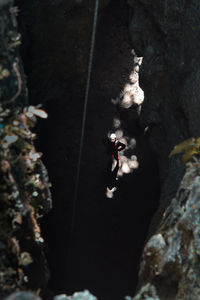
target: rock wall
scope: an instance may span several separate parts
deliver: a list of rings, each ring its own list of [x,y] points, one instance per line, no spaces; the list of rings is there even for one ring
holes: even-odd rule
[[[30,102],[37,103],[38,99],[42,102],[52,101],[61,93],[64,88],[72,89],[76,83],[79,89],[85,87],[87,74],[91,36],[93,22],[94,8],[95,2],[90,0],[72,1],[33,1],[35,2],[22,0],[18,2],[22,10],[20,18],[21,30],[23,32],[24,44],[22,48],[23,60],[29,76],[30,90]],[[99,6],[99,13],[107,6],[110,0],[102,0]]]
[[[198,1],[175,0],[128,0],[129,8],[129,25],[130,37],[137,56],[144,58],[140,70],[140,85],[144,91],[145,97],[140,116],[140,124],[145,133],[145,137],[149,140],[158,160],[162,190],[159,209],[152,222],[149,232],[149,240],[144,248],[140,270],[140,282],[135,300],[146,298],[165,300],[166,299],[198,299],[199,291],[198,258],[199,254],[198,239],[199,209],[198,205],[199,189],[199,161],[194,161],[185,167],[181,154],[173,155],[169,160],[169,155],[174,146],[191,137],[198,137],[200,129],[199,118],[199,41],[200,25],[199,16],[200,6]],[[72,108],[76,115],[67,125],[68,139],[73,141],[73,147],[67,149],[66,159],[70,166],[74,165],[76,150],[78,143],[77,139],[78,127],[71,130],[80,114],[80,108],[87,72],[88,57],[93,15],[93,1],[50,1],[38,2],[22,1],[24,6],[24,34],[28,37],[25,41],[24,56],[25,66],[28,72],[32,103],[47,102],[54,108],[54,98],[59,99],[59,103],[55,108],[61,107],[63,119]],[[11,54],[9,58],[14,63],[11,72],[6,65],[0,70],[2,79],[20,84],[17,66],[21,61],[15,61],[15,48],[19,41],[18,35],[12,33],[9,38]],[[117,91],[116,85],[112,85],[113,80],[109,83],[109,75],[105,70],[102,86],[98,76],[94,81],[94,87],[99,93],[99,100],[104,93],[107,79],[107,95],[111,97],[113,91]],[[17,86],[13,90],[17,96],[15,100],[21,103],[21,118],[27,118],[27,111],[22,110],[26,97],[26,87],[22,85],[19,98]],[[62,140],[62,133],[56,132],[57,128],[48,133],[45,127],[45,135]],[[57,188],[62,185],[61,178],[65,177],[67,171],[63,170],[58,179]],[[2,165],[2,172],[9,173],[10,168],[7,162]],[[16,252],[17,260],[29,251]],[[102,1],[100,9],[105,8],[109,1]],[[14,99],[8,93],[5,89],[6,99]],[[62,211],[63,205],[60,201],[57,208]],[[36,11],[37,18],[33,18],[32,10]],[[57,119],[61,127],[65,123]],[[28,53],[31,63],[27,65]],[[59,149],[55,148],[53,153],[58,153]],[[75,173],[67,173],[68,178]],[[53,163],[58,164],[57,157]],[[89,132],[93,132],[88,124]],[[63,191],[61,197],[67,194]],[[109,38],[116,38],[110,34]]]
[[[200,293],[199,258],[199,240],[200,206],[199,202],[200,192],[200,169],[199,158],[186,164],[186,172],[182,180],[176,195],[173,199],[163,215],[157,231],[148,241],[145,245],[139,272],[140,282],[140,288],[133,300],[139,300],[145,298],[158,300],[183,299],[191,299],[198,300]]]
[[[149,232],[149,239],[145,246],[141,260],[139,276],[140,276],[139,290],[134,299],[181,299],[199,299],[199,274],[196,270],[199,268],[198,239],[199,215],[198,205],[199,193],[199,150],[196,151],[197,159],[190,162],[186,167],[181,153],[168,157],[174,146],[192,137],[198,137],[200,132],[199,107],[200,103],[198,90],[199,86],[199,45],[200,22],[198,17],[200,9],[199,1],[152,1],[140,0],[136,1],[128,0],[132,9],[130,27],[130,32],[133,44],[137,54],[143,57],[140,75],[140,86],[144,89],[145,98],[141,113],[141,123],[158,159],[162,186],[162,191],[159,208],[153,219]],[[178,152],[184,152],[184,148],[182,143],[182,151]]]
[[[173,158],[173,162],[168,160],[168,156],[173,147],[177,144],[191,136],[195,137],[199,135],[199,120],[198,116],[199,104],[197,91],[199,84],[199,61],[198,56],[199,42],[198,37],[200,29],[198,15],[200,7],[197,1],[169,1],[167,0],[150,2],[145,0],[137,1],[128,0],[132,10],[132,15],[130,23],[130,33],[133,44],[137,54],[144,57],[140,73],[140,85],[143,89],[145,94],[145,100],[142,107],[141,120],[141,125],[147,130],[147,134],[152,146],[156,153],[160,167],[160,176],[163,187],[161,201],[163,205],[167,204],[175,194],[181,179],[184,173],[184,167],[179,158]]]
[[[28,106],[28,98],[26,85],[26,81],[19,54],[19,46],[21,42],[20,34],[18,31],[16,17],[18,13],[18,9],[13,5],[13,1],[0,2],[0,97],[0,208],[0,253],[1,257],[0,266],[0,298],[2,299],[7,295],[13,291],[30,289],[39,294],[45,289],[49,278],[49,271],[46,259],[44,253],[44,243],[39,225],[39,221],[43,215],[49,211],[51,207],[51,197],[49,186],[47,171],[40,158],[41,154],[36,151],[34,144],[35,134],[29,129],[35,125],[37,116],[46,118],[47,114],[42,110],[32,106]]]

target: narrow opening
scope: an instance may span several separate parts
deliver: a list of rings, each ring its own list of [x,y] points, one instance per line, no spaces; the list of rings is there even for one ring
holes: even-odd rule
[[[52,211],[44,217],[42,224],[43,234],[47,243],[47,256],[50,267],[51,277],[48,288],[56,294],[65,293],[69,295],[77,291],[87,289],[100,300],[121,300],[127,295],[133,296],[137,283],[137,278],[140,256],[151,219],[157,207],[160,191],[160,186],[157,162],[149,146],[147,138],[139,124],[139,112],[143,92],[138,88],[138,95],[134,100],[131,90],[133,84],[132,79],[135,66],[133,51],[128,32],[129,8],[125,1],[118,1],[113,0],[100,12],[96,41],[87,115],[86,128],[81,166],[80,180],[71,250],[70,261],[68,258],[69,240],[77,164],[81,127],[86,72],[76,76],[77,66],[62,65],[63,59],[67,52],[67,44],[77,37],[69,35],[70,30],[63,30],[67,18],[72,18],[77,11],[71,10],[62,10],[58,7],[48,8],[44,17],[45,6],[37,4],[34,9],[39,11],[38,20],[31,23],[34,19],[24,2],[19,3],[21,10],[21,25],[24,42],[22,50],[25,68],[28,76],[28,84],[31,104],[43,103],[49,115],[48,120],[38,123],[38,149],[43,152],[43,160],[48,169],[52,185],[53,207]],[[125,143],[127,147],[121,155],[119,177],[116,190],[110,193],[107,189],[106,173],[107,155],[103,141],[113,129],[116,133],[118,138]],[[51,29],[50,22],[51,17],[55,18],[55,31],[61,31],[61,38],[54,37],[44,45],[38,30],[44,30],[43,35]],[[83,52],[84,38],[75,43],[77,53]],[[63,12],[62,16],[57,14]],[[58,43],[52,46],[54,42]]]

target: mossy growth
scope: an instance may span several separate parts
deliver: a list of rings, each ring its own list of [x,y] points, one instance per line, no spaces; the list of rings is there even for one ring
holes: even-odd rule
[[[40,159],[42,154],[37,152],[32,141],[35,139],[35,134],[31,132],[30,127],[34,127],[36,120],[36,116],[47,117],[47,113],[36,107],[30,106],[25,108],[21,113],[18,109],[12,112],[8,109],[4,110],[0,106],[0,117],[2,121],[0,125],[0,206],[1,210],[0,217],[0,251],[1,255],[0,268],[0,285],[1,289],[10,291],[18,289],[25,289],[29,278],[25,275],[29,265],[34,264],[34,254],[30,248],[41,247],[44,241],[41,235],[38,219],[51,209],[51,194],[49,188],[50,184],[48,180],[47,172]]]
[[[193,137],[191,138],[186,140],[175,146],[171,152],[169,156],[169,157],[173,157],[171,156],[181,153],[183,153],[182,158],[183,163],[185,164],[193,157],[200,154],[200,136],[199,138],[195,138]]]

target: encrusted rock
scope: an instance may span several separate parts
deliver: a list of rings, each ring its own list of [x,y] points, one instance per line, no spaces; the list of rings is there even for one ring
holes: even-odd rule
[[[153,285],[158,299],[179,299],[183,300],[190,299],[198,300],[200,293],[200,279],[199,272],[200,264],[199,260],[200,250],[200,232],[199,228],[200,220],[200,176],[193,176],[199,173],[199,164],[197,158],[188,164],[186,173],[182,181],[175,197],[164,213],[160,224],[156,234],[152,236],[145,246],[140,267],[140,284],[141,288],[134,299],[143,299],[142,294],[144,287]]]
[[[41,298],[29,292],[25,292],[21,291],[23,292],[18,292],[14,293],[5,299],[6,300],[41,300]]]
[[[143,300],[141,299],[150,300],[160,300],[160,299],[157,295],[155,286],[151,285],[153,284],[147,283],[146,285],[142,287],[140,291],[137,295],[138,296],[135,296],[133,300]]]
[[[127,0],[132,9],[132,15],[130,19],[130,34],[136,54],[143,57],[143,62],[140,71],[140,85],[144,91],[145,97],[141,112],[141,125],[145,128],[148,126],[147,136],[157,156],[160,170],[160,174],[162,186],[161,205],[165,208],[175,195],[181,180],[185,172],[184,165],[179,156],[169,161],[168,156],[173,147],[178,144],[189,138],[200,136],[200,126],[199,111],[200,107],[199,94],[200,67],[199,62],[199,48],[200,42],[198,38],[200,31],[200,21],[199,19],[200,5],[197,1],[193,0],[189,2],[187,0],[179,1],[173,1],[157,0],[153,1],[141,0]]]
[[[30,129],[36,123],[36,116],[46,118],[47,114],[39,108],[27,105],[28,101],[27,94],[26,82],[19,54],[20,35],[17,29],[17,23],[15,17],[17,10],[13,5],[13,1],[0,1],[0,22],[1,26],[0,37],[0,55],[1,59],[0,66],[0,175],[0,202],[1,206],[0,215],[0,254],[1,258],[0,263],[0,299],[14,291],[30,289],[34,291],[39,291],[45,288],[49,278],[49,272],[47,262],[44,255],[43,244],[44,241],[41,235],[39,223],[39,218],[41,217],[51,209],[51,196],[47,171],[40,158],[41,154],[36,151],[33,140],[35,136]],[[39,299],[39,298],[24,292],[18,292],[7,299]],[[33,114],[31,119],[29,114]]]
[[[82,292],[77,292],[72,295],[74,296],[68,296],[64,294],[56,296],[55,298],[54,296],[54,300],[97,300],[97,298],[91,294],[88,290],[86,290]]]

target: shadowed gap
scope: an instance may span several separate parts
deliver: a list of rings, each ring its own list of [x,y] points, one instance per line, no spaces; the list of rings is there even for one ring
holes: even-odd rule
[[[107,158],[102,140],[113,125],[113,118],[116,112],[116,107],[111,103],[111,99],[117,97],[127,82],[132,68],[132,56],[128,33],[128,8],[123,0],[119,4],[112,0],[109,6],[102,12],[97,34],[95,57],[86,126],[86,135],[84,140],[83,157],[81,164],[80,184],[73,240],[73,256],[70,266],[66,258],[69,239],[70,222],[75,181],[78,152],[78,144],[81,127],[82,108],[84,89],[74,80],[63,82],[55,77],[51,79],[51,86],[54,94],[51,100],[45,105],[49,115],[49,119],[39,123],[38,128],[39,134],[38,149],[44,153],[43,160],[47,166],[52,184],[52,191],[54,206],[52,212],[45,216],[42,222],[43,233],[48,245],[47,255],[50,267],[51,277],[48,287],[56,293],[64,293],[71,294],[76,291],[88,289],[101,300],[121,300],[126,295],[133,295],[137,282],[137,277],[140,255],[151,218],[156,209],[160,193],[160,188],[158,169],[155,158],[144,135],[137,124],[133,124],[137,146],[135,152],[140,167],[129,174],[125,174],[119,181],[118,186],[113,198],[108,199],[105,194],[106,187],[105,180],[105,173]],[[37,89],[39,94],[40,87],[29,81],[30,98],[33,90]],[[42,96],[38,96],[38,103],[43,102]],[[38,60],[32,52],[32,59]],[[26,60],[27,66],[30,61]]]

